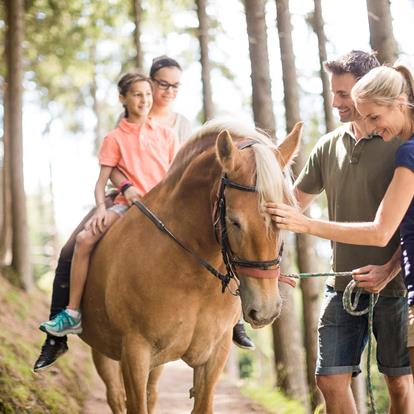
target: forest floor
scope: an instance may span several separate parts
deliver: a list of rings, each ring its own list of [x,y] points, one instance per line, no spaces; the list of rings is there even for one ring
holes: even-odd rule
[[[178,361],[167,364],[161,377],[159,385],[159,397],[156,409],[156,414],[190,414],[194,400],[189,398],[189,391],[192,385],[192,369],[181,361]],[[219,383],[216,390],[214,402],[215,414],[267,414],[270,413],[260,406],[241,395],[240,390],[237,386],[224,378],[222,378]],[[86,402],[82,414],[112,414],[106,404],[104,395],[104,386],[97,374],[94,378],[94,385],[90,388],[93,390]]]

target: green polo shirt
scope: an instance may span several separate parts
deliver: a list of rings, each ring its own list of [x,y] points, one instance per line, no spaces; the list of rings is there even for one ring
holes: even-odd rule
[[[330,221],[347,222],[368,222],[373,221],[378,207],[393,176],[395,153],[400,144],[399,140],[395,139],[390,142],[385,142],[379,137],[362,138],[357,142],[351,130],[351,124],[346,124],[322,137],[314,148],[307,163],[296,181],[297,187],[302,191],[309,194],[319,194],[324,190],[327,197],[329,217]],[[370,264],[380,265],[386,263],[395,252],[399,245],[398,231],[390,241],[386,247],[361,246],[332,242],[332,267],[334,271],[348,271]],[[398,274],[380,293],[385,296],[405,296],[405,288],[402,275]],[[327,283],[339,291],[343,291],[351,278],[338,277],[328,279]]]

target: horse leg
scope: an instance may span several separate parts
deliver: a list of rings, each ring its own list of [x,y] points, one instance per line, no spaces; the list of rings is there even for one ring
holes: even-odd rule
[[[148,414],[147,393],[147,386],[150,369],[151,349],[148,343],[138,336],[129,335],[123,339],[121,359],[121,363],[127,398],[127,414]]]
[[[224,335],[222,339],[217,345],[213,351],[208,361],[203,365],[194,368],[194,381],[193,394],[195,398],[192,414],[213,414],[213,400],[215,387],[223,370],[230,351],[232,340],[231,330]]]
[[[119,362],[111,359],[105,356],[92,348],[92,355],[95,366],[99,375],[105,384],[106,390],[107,401],[112,410],[113,414],[123,414],[126,408],[125,401],[125,392]]]
[[[147,398],[148,410],[149,414],[151,414],[155,413],[155,405],[158,397],[157,384],[164,367],[165,366],[161,365],[151,370],[149,377],[147,388]]]

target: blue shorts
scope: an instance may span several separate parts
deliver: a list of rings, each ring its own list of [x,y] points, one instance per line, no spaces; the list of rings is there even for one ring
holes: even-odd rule
[[[354,376],[358,375],[361,371],[359,366],[362,353],[368,341],[368,314],[357,316],[350,315],[343,309],[342,300],[343,292],[337,292],[331,287],[327,285],[318,328],[318,359],[316,369],[316,375],[332,375],[350,373]],[[374,310],[373,332],[377,342],[377,362],[379,371],[388,376],[396,376],[407,375],[411,374],[407,342],[408,305],[406,297],[384,297],[380,296]],[[366,308],[369,302],[369,295],[361,295],[357,311]]]

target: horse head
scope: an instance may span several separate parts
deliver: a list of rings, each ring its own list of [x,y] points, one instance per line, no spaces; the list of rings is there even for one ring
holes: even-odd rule
[[[280,314],[282,302],[279,292],[278,283],[280,275],[280,263],[283,247],[283,242],[280,232],[264,210],[264,203],[268,201],[295,203],[292,191],[288,184],[284,170],[290,164],[299,146],[302,124],[298,123],[287,137],[276,147],[265,135],[258,131],[250,138],[232,138],[231,132],[224,130],[218,135],[216,143],[216,153],[223,172],[218,198],[219,208],[222,208],[221,213],[216,213],[216,222],[220,222],[218,233],[225,263],[227,255],[227,270],[234,273],[240,282],[239,289],[244,319],[256,328],[269,324]]]

